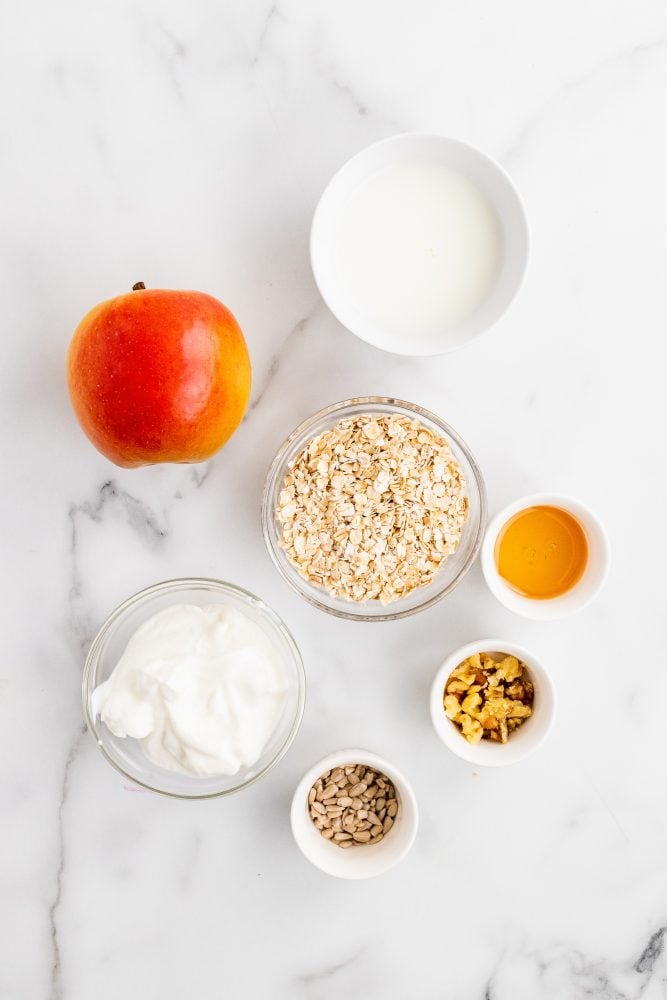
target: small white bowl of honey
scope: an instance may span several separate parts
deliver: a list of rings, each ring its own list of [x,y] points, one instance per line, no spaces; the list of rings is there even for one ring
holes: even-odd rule
[[[488,525],[481,551],[482,568],[488,587],[502,604],[519,615],[536,620],[554,620],[580,611],[596,597],[605,582],[609,568],[609,543],[604,528],[595,514],[584,504],[570,497],[556,494],[538,493],[518,499],[498,513]]]

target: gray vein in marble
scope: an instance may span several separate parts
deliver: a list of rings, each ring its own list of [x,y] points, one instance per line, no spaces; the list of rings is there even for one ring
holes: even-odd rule
[[[277,2],[273,2],[270,6],[261,28],[259,36],[251,62],[253,69],[259,62],[265,49],[268,36],[270,32],[272,25],[279,13]]]
[[[81,745],[82,740],[86,733],[86,727],[82,726],[78,731],[67,755],[60,790],[56,821],[58,847],[54,897],[49,907],[49,922],[52,959],[50,981],[50,1000],[58,1000],[62,999],[61,964],[60,946],[57,922],[58,911],[61,904],[65,871],[64,812],[68,797],[70,773]]]
[[[633,968],[636,972],[652,974],[656,962],[663,953],[665,935],[667,932],[667,926],[662,926],[650,936],[649,941]]]
[[[209,477],[213,469],[213,461],[206,462],[208,463],[193,465],[188,471],[188,481],[193,484],[197,491],[206,481]],[[187,495],[187,483],[185,487],[179,487],[174,494],[174,498],[180,500],[184,499]]]
[[[339,962],[332,964],[312,973],[303,974],[294,978],[294,982],[299,985],[307,987],[312,984],[319,983],[323,980],[328,980],[334,977],[340,972],[359,960],[364,953],[365,949],[361,948],[345,959]]]
[[[632,843],[630,838],[607,801],[596,784],[590,776],[584,766],[578,760],[577,764],[581,771],[610,817],[623,838],[628,844]]]
[[[200,470],[200,466],[194,466],[190,471],[190,477],[196,488],[199,489],[207,479],[211,473],[213,468],[213,462],[207,462]]]
[[[179,882],[183,893],[189,888],[201,854],[202,838],[199,831],[195,831],[192,839],[191,848],[187,852],[183,862],[183,866],[181,876]]]
[[[667,39],[660,38],[652,42],[640,43],[629,48],[616,51],[603,59],[584,73],[574,79],[569,80],[556,89],[538,108],[534,110],[521,127],[514,138],[499,157],[502,162],[506,163],[521,153],[532,133],[541,124],[544,117],[566,97],[594,80],[599,76],[617,68],[619,63],[630,60],[639,55],[652,54],[667,47]]]
[[[103,519],[105,510],[110,503],[117,502],[125,514],[128,525],[145,540],[154,545],[160,545],[168,534],[167,528],[160,525],[157,517],[146,503],[124,490],[119,489],[114,480],[107,480],[101,485],[93,502],[87,501],[79,505],[71,505],[69,515],[72,520],[78,515],[83,515],[96,523],[100,523]],[[73,537],[73,547],[76,542]]]
[[[119,489],[113,480],[107,480],[99,488],[94,501],[86,501],[80,504],[71,504],[68,513],[70,524],[70,551],[72,563],[70,593],[70,627],[77,640],[80,650],[85,651],[92,637],[92,627],[89,616],[83,610],[83,591],[79,568],[78,536],[80,518],[86,518],[95,523],[102,523],[105,513],[109,505],[115,503],[119,505],[130,528],[153,547],[160,547],[168,533],[166,527],[162,527],[153,511],[142,501],[123,490]]]
[[[602,1000],[639,1000],[656,977],[656,964],[663,954],[667,926],[662,926],[652,933],[646,946],[635,963],[631,965],[628,961],[613,962],[591,958],[577,948],[560,945],[548,952],[524,952],[524,957],[534,961],[539,979],[543,980],[559,971],[568,983],[568,996],[580,998],[587,997],[596,997]],[[496,991],[494,985],[497,972],[493,972],[484,989],[483,1000],[495,1000]],[[667,983],[667,977],[661,976],[660,983]],[[547,995],[553,995],[550,988]]]
[[[504,952],[502,952],[497,959],[495,963],[495,966],[488,976],[484,989],[482,1000],[495,1000],[496,992],[493,986],[495,977],[497,976],[498,969],[504,960]]]
[[[335,73],[329,73],[328,77],[338,93],[350,102],[360,117],[366,117],[369,112],[368,106],[355,94],[350,85],[340,80]]]
[[[596,961],[588,958],[578,949],[573,949],[570,963],[570,971],[573,981],[579,980],[585,991],[586,995],[603,997],[607,1000],[625,1000],[625,995],[619,991],[611,984],[608,972],[604,969],[604,962],[600,960]],[[550,967],[548,963],[542,974],[546,973]]]
[[[162,61],[173,89],[179,100],[184,101],[184,95],[178,72],[179,65],[187,58],[187,48],[175,35],[162,24],[159,24],[159,33],[153,33],[156,39],[155,52]],[[162,43],[159,42],[162,37]]]
[[[275,377],[280,369],[283,356],[291,346],[294,340],[299,338],[306,328],[321,304],[319,300],[311,310],[295,324],[286,336],[280,348],[272,357],[267,374],[257,394],[250,404],[245,419],[259,406],[270,388]]]
[[[365,118],[370,115],[369,105],[355,91],[349,83],[342,78],[338,69],[331,60],[325,62],[315,59],[315,68],[321,79],[333,86],[334,91],[348,103],[360,118]],[[251,59],[251,64],[254,69],[261,60],[267,45],[267,39],[275,22],[281,13],[277,2],[273,2],[268,11],[262,26],[254,54]],[[372,117],[400,131],[405,130],[395,119],[386,117],[380,114],[373,114]],[[279,134],[280,130],[274,118],[270,101],[265,93],[266,102]],[[316,58],[320,47],[316,44],[314,50]]]
[[[344,80],[333,62],[324,63],[316,63],[316,68],[321,78],[332,85],[335,92],[352,107],[358,117],[363,119],[368,118],[376,122],[387,126],[396,132],[408,131],[405,125],[393,116],[386,116],[377,109],[372,109],[367,101],[363,100],[348,82]],[[371,136],[368,141],[374,141]]]
[[[345,79],[330,52],[324,52],[322,45],[315,45],[315,68],[322,79],[332,85],[334,91],[352,107],[358,117],[363,119],[367,118],[384,125],[396,132],[408,131],[409,127],[392,115],[386,115],[377,108],[372,108],[369,102],[362,98],[355,88]],[[373,141],[373,137],[369,137],[369,142]]]

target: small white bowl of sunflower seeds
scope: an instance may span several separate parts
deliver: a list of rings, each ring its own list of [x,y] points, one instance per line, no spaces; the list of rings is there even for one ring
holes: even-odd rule
[[[418,829],[418,807],[413,791],[405,776],[385,759],[369,751],[353,748],[335,752],[321,759],[308,770],[299,783],[293,797],[291,811],[291,828],[298,847],[311,863],[327,874],[346,879],[362,879],[382,874],[403,859],[413,844]]]
[[[541,661],[525,648],[504,639],[483,639],[472,642],[453,651],[440,666],[433,681],[430,698],[430,713],[436,733],[449,749],[459,757],[476,766],[500,766],[518,762],[533,753],[547,736],[552,726],[556,710],[556,693],[551,677]]]

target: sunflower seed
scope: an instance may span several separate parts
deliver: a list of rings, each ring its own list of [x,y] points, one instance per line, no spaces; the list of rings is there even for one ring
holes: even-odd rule
[[[399,805],[393,785],[386,776],[362,764],[337,767],[325,773],[313,784],[308,794],[308,807],[312,821],[323,837],[341,848],[347,848],[377,843],[387,835],[393,826]]]
[[[371,839],[371,835],[368,830],[364,830],[359,832],[355,832],[353,835],[354,840],[360,843],[367,843]]]

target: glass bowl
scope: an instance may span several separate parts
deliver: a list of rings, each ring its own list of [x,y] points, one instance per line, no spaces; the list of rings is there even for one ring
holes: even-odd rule
[[[434,414],[414,404],[393,398],[369,396],[346,400],[324,408],[299,425],[279,449],[267,476],[262,503],[262,522],[265,541],[274,564],[290,586],[313,606],[341,618],[360,621],[387,621],[401,619],[432,606],[455,588],[471,567],[481,546],[486,518],[486,493],[481,473],[469,448],[453,428]],[[364,414],[395,414],[418,420],[428,428],[446,437],[466,479],[469,502],[469,514],[456,552],[450,555],[431,583],[390,604],[383,605],[377,600],[356,603],[352,601],[334,597],[322,588],[315,587],[301,576],[280,546],[280,527],[275,516],[281,487],[290,464],[310,440],[343,419]]]
[[[84,666],[82,688],[83,710],[86,723],[104,757],[128,779],[146,788],[166,795],[189,799],[226,795],[249,786],[269,772],[285,754],[293,740],[301,722],[305,701],[305,675],[299,650],[282,620],[259,598],[232,584],[205,578],[185,578],[159,583],[130,597],[111,614],[95,636]],[[140,625],[154,614],[175,603],[187,603],[202,606],[218,603],[230,605],[246,615],[262,629],[283,657],[290,684],[282,714],[260,758],[250,767],[240,769],[236,775],[197,776],[172,771],[155,764],[147,758],[137,739],[116,737],[93,713],[92,696],[94,689],[109,677],[131,637]]]

